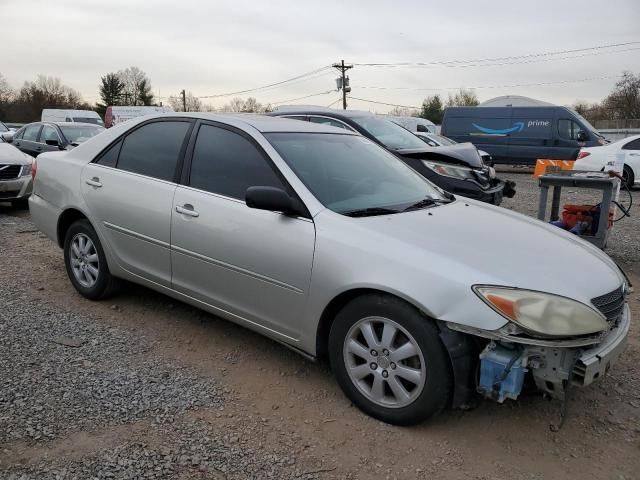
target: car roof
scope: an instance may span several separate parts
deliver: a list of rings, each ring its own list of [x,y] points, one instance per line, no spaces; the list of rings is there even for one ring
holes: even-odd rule
[[[197,112],[174,112],[172,113],[153,114],[137,118],[146,120],[155,118],[162,119],[166,119],[178,117],[183,117],[222,122],[232,125],[239,126],[250,126],[262,133],[289,132],[329,133],[354,134],[343,129],[326,125],[303,122],[298,120],[286,119],[265,115],[245,113],[219,113]]]
[[[338,118],[353,118],[373,116],[376,115],[368,111],[352,110],[337,110],[324,107],[315,106],[304,106],[302,107],[288,106],[283,108],[279,108],[273,112],[273,115],[290,115],[294,114],[315,115],[321,115],[330,116]]]
[[[93,123],[79,122],[41,122],[44,124],[46,123],[59,126],[60,127],[94,127],[105,128],[101,125],[98,125]]]

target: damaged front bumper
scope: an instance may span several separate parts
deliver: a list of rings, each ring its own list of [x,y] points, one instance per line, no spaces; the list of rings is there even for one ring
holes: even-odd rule
[[[450,329],[486,338],[490,340],[480,355],[479,377],[477,381],[477,391],[486,397],[502,402],[507,398],[516,399],[521,392],[526,374],[531,375],[538,389],[554,398],[563,399],[568,385],[585,386],[604,376],[619,357],[626,345],[630,324],[630,310],[626,303],[618,319],[612,323],[608,331],[598,338],[582,338],[563,340],[541,339],[533,339],[500,332],[492,332],[475,329],[454,324],[448,324]]]

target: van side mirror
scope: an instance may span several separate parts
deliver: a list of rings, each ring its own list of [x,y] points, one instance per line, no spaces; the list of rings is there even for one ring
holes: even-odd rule
[[[254,186],[247,189],[245,196],[245,200],[248,207],[258,209],[277,212],[281,212],[286,215],[293,216],[302,216],[306,215],[299,203],[286,192],[279,188],[263,186]]]
[[[417,131],[420,132],[428,132],[428,130],[426,126],[422,124],[418,124],[417,127]]]
[[[589,136],[582,130],[578,132],[577,136],[577,140],[580,142],[585,142],[589,140]]]

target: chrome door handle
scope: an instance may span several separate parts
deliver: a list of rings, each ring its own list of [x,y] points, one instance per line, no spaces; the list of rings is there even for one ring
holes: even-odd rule
[[[194,212],[193,206],[189,204],[186,204],[182,206],[176,206],[176,212],[192,217],[199,217],[199,213],[195,211]]]
[[[100,183],[99,178],[95,177],[91,178],[93,179],[88,179],[84,182],[88,185],[98,188],[102,187],[102,183]]]

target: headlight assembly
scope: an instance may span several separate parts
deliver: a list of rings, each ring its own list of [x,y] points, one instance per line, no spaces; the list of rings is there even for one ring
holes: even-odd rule
[[[472,169],[467,167],[462,166],[458,166],[426,160],[422,160],[424,165],[442,175],[451,177],[464,179],[469,178],[474,178],[473,176]]]
[[[19,175],[23,177],[27,176],[30,176],[32,171],[32,166],[30,165],[23,165],[21,171],[21,175]]]
[[[571,336],[592,334],[605,330],[607,326],[606,318],[598,311],[580,302],[561,296],[541,292],[504,287],[482,285],[473,287],[474,292],[489,306],[498,313],[528,331],[548,336]]]

